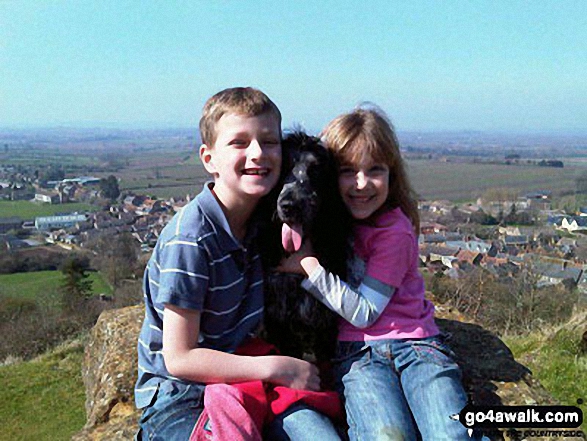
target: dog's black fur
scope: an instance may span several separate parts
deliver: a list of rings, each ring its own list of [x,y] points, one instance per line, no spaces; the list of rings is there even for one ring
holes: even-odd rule
[[[262,233],[261,253],[266,270],[265,297],[265,315],[264,322],[267,340],[275,345],[282,354],[300,358],[312,354],[318,362],[332,359],[336,343],[338,316],[300,286],[303,276],[295,274],[278,272],[274,270],[288,254],[281,245],[281,229],[284,223],[301,225],[303,230],[303,240],[310,240],[315,254],[323,267],[345,279],[350,225],[350,218],[339,193],[336,164],[331,152],[322,145],[319,139],[297,131],[285,137],[282,143],[283,152],[282,181],[271,227]]]

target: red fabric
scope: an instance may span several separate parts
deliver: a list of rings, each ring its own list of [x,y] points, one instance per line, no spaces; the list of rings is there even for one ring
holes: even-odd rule
[[[333,391],[324,391],[316,392],[305,390],[299,390],[281,386],[270,388],[266,393],[263,387],[258,385],[252,389],[247,386],[250,383],[262,383],[258,382],[235,383],[231,385],[242,390],[245,394],[249,394],[254,389],[255,400],[259,400],[261,391],[267,394],[267,400],[269,404],[271,412],[268,416],[268,421],[272,420],[274,416],[282,413],[293,404],[300,401],[312,407],[333,419],[344,420],[344,415],[343,408],[339,397],[337,393]],[[240,355],[259,356],[279,353],[276,347],[268,343],[261,339],[256,338],[247,340],[244,344],[239,347],[235,353]],[[243,390],[240,385],[245,385],[244,388],[249,390]]]
[[[263,384],[260,380],[242,383],[207,385],[204,397],[205,409],[190,437],[190,441],[217,440],[258,440],[262,431],[263,424],[272,421],[276,415],[283,413],[292,405],[298,402],[306,404],[335,420],[344,420],[343,408],[338,394],[333,391],[325,391],[315,392],[304,390],[297,390],[282,386],[273,387]],[[250,339],[234,352],[240,355],[258,356],[267,355],[278,352],[275,347],[260,339]],[[212,422],[213,428],[212,434],[204,429],[208,419]]]
[[[282,413],[293,404],[300,401],[310,406],[331,418],[337,420],[342,420],[344,416],[342,405],[339,397],[337,393],[333,391],[324,391],[316,392],[304,390],[298,390],[280,386],[276,386],[273,390],[271,395],[276,394],[275,398],[269,398],[271,411],[273,415],[278,415]]]

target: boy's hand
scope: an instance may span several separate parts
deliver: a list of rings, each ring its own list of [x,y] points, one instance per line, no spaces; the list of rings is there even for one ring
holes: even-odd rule
[[[320,382],[319,371],[317,367],[309,362],[291,357],[283,356],[266,356],[266,361],[271,372],[268,381],[274,384],[288,387],[294,389],[298,389],[316,391],[320,391]]]

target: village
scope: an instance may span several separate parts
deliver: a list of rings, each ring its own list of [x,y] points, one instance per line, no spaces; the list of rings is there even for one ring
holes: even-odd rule
[[[476,267],[483,268],[499,279],[515,276],[522,268],[533,273],[538,287],[561,284],[570,289],[577,287],[581,294],[587,295],[587,242],[583,233],[587,233],[587,208],[571,215],[560,210],[551,210],[552,198],[548,191],[530,193],[520,196],[502,195],[491,201],[480,198],[474,203],[456,204],[448,200],[419,202],[421,220],[419,240],[420,259],[423,272],[442,274],[455,279],[461,278]],[[18,176],[18,181],[0,181],[0,197],[12,200],[25,199],[37,204],[60,204],[62,214],[24,219],[17,217],[0,217],[0,250],[13,250],[38,246],[57,246],[67,249],[83,249],[101,237],[113,238],[124,233],[130,234],[136,241],[142,253],[150,253],[162,229],[181,208],[190,201],[190,197],[165,199],[127,193],[112,199],[104,197],[104,188],[100,186],[101,179],[88,176],[45,182],[41,185],[33,179]],[[70,212],[67,205],[72,202],[88,202],[95,205],[96,211]]]

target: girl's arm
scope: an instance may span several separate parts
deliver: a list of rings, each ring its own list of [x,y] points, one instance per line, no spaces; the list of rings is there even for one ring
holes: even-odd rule
[[[341,280],[337,275],[327,272],[313,256],[301,257],[300,264],[308,278],[302,282],[302,287],[308,291],[330,309],[338,314],[357,328],[366,328],[373,324],[380,316],[390,301],[395,291],[395,288],[367,275],[357,290],[353,288]]]

